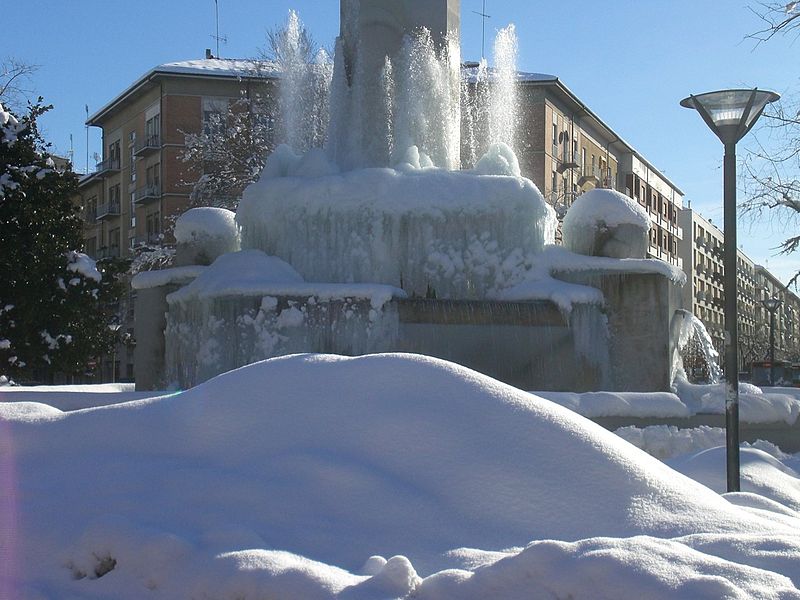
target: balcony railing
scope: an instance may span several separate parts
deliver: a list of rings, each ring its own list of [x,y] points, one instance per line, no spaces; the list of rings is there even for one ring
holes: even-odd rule
[[[158,199],[161,197],[161,191],[160,184],[150,184],[134,190],[134,203],[144,203]]]
[[[578,151],[564,150],[557,155],[559,162],[557,170],[562,173],[569,169],[579,169],[581,166],[581,156]]]
[[[94,224],[96,220],[97,214],[97,208],[84,208],[84,219],[86,223]]]
[[[120,246],[110,246],[108,247],[102,247],[97,249],[96,255],[97,259],[111,258],[115,258],[120,256]]]
[[[152,246],[157,245],[161,245],[163,239],[161,234],[149,234],[147,235],[139,235],[134,238],[134,245],[137,246],[147,245]]]
[[[96,219],[100,220],[107,217],[120,215],[120,202],[110,202],[102,204],[97,207],[96,215]]]
[[[145,136],[142,140],[138,142],[134,148],[134,156],[142,156],[154,151],[159,150],[161,146],[159,134],[151,134],[153,135]]]
[[[97,163],[95,173],[102,176],[109,175],[120,171],[120,160],[117,158],[110,158]]]

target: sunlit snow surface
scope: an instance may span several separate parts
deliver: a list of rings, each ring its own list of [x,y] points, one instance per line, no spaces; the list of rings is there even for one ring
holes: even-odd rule
[[[355,358],[300,354],[251,365],[175,395],[67,413],[40,404],[0,402],[0,523],[15,531],[0,538],[0,597],[21,598],[433,598],[800,598],[800,521],[794,508],[798,494],[788,487],[786,504],[750,493],[725,497],[685,477],[616,436],[565,409],[464,368],[438,360],[410,355],[377,355]],[[786,467],[780,474],[796,482],[796,474]]]

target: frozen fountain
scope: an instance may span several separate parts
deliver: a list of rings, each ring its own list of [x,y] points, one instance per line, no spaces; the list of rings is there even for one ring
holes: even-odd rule
[[[675,312],[673,330],[673,336],[676,341],[673,362],[673,372],[672,379],[681,378],[694,383],[699,382],[711,384],[716,384],[721,381],[723,374],[719,362],[719,354],[714,345],[711,337],[704,325],[698,318],[688,311],[680,309]]]
[[[298,64],[288,27],[280,95],[285,143],[269,157],[259,181],[247,188],[235,216],[238,232],[218,225],[234,217],[197,209],[182,217],[194,225],[180,234],[176,269],[137,276],[137,387],[191,386],[217,374],[260,359],[297,352],[353,354],[394,351],[416,352],[453,360],[525,389],[666,389],[670,382],[671,325],[680,273],[663,263],[643,259],[649,220],[634,202],[608,189],[589,192],[565,222],[566,249],[552,247],[556,216],[531,181],[521,176],[514,150],[516,122],[516,43],[512,26],[499,34],[493,71],[484,63],[463,75],[458,42],[459,0],[341,0],[342,23],[331,70],[322,59],[313,65]],[[195,240],[214,238],[213,248],[241,248],[241,252],[198,252]],[[318,100],[310,117],[297,113],[309,88]],[[140,363],[139,350],[159,359]],[[329,120],[319,111],[319,103],[330,107]],[[189,256],[205,256],[200,266]]]

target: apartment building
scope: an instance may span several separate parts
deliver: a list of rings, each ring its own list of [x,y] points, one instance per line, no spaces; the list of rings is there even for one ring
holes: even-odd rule
[[[769,298],[777,298],[781,301],[775,313],[774,325],[775,353],[776,359],[795,361],[800,361],[800,331],[798,331],[798,319],[800,319],[800,298],[784,286],[781,281],[777,278],[764,267],[759,265],[755,269],[755,278],[758,296],[756,307],[759,322],[764,325],[760,337],[765,339],[768,334],[771,316],[763,301]]]
[[[678,244],[683,235],[678,222],[678,213],[682,206],[683,192],[584,104],[561,80],[554,76],[522,73],[520,77],[521,125],[517,143],[518,156],[523,174],[533,180],[561,218],[578,195],[596,187],[615,189],[637,200],[650,216],[652,225],[648,258],[658,258],[681,268]]]
[[[84,207],[84,231],[86,252],[94,258],[131,257],[137,247],[172,243],[171,228],[173,219],[187,209],[191,184],[199,174],[189,172],[181,158],[187,133],[199,133],[208,125],[213,114],[226,111],[230,102],[272,84],[261,74],[255,75],[251,62],[215,59],[207,53],[207,59],[164,64],[150,70],[89,118],[86,124],[101,128],[103,154],[94,171],[80,179],[78,202]],[[120,345],[113,365],[107,356],[103,369],[103,379],[128,379],[133,376],[132,353]],[[133,331],[132,293],[119,310],[122,329]]]
[[[782,307],[776,317],[776,357],[796,361],[800,356],[800,341],[797,337],[798,298],[764,267],[757,265],[741,250],[737,250],[738,332],[740,370],[747,370],[751,362],[764,360],[769,346],[769,314],[762,302],[768,297],[778,297],[782,302]],[[678,247],[688,281],[683,289],[683,307],[701,320],[708,331],[720,356],[724,356],[724,233],[720,228],[691,208],[680,209],[678,222],[685,234]]]

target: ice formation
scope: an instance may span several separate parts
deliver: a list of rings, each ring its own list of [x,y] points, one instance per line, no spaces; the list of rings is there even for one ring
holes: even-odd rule
[[[690,312],[685,310],[680,310],[675,313],[673,329],[677,330],[673,334],[676,341],[676,350],[672,366],[673,374],[672,379],[688,379],[685,369],[686,364],[694,365],[699,363],[704,371],[706,383],[717,384],[723,375],[719,362],[719,353],[714,347],[711,337],[702,322]]]
[[[392,298],[405,297],[403,290],[376,284],[309,284],[286,262],[257,250],[245,250],[221,256],[189,284],[168,296],[169,314],[166,335],[167,381],[184,388],[226,371],[270,357],[307,351],[310,347],[341,354],[364,354],[380,350],[396,338],[397,316],[394,306],[386,306]]]
[[[379,283],[400,287],[412,294],[424,295],[433,288],[439,298],[485,298],[489,292],[502,289],[520,280],[544,245],[553,241],[554,213],[530,180],[516,177],[486,176],[464,171],[451,172],[436,168],[395,170],[391,169],[365,169],[318,177],[266,176],[293,170],[285,152],[275,158],[286,166],[279,169],[269,159],[264,176],[245,191],[236,217],[242,232],[242,247],[259,249],[288,261],[309,281]]]

